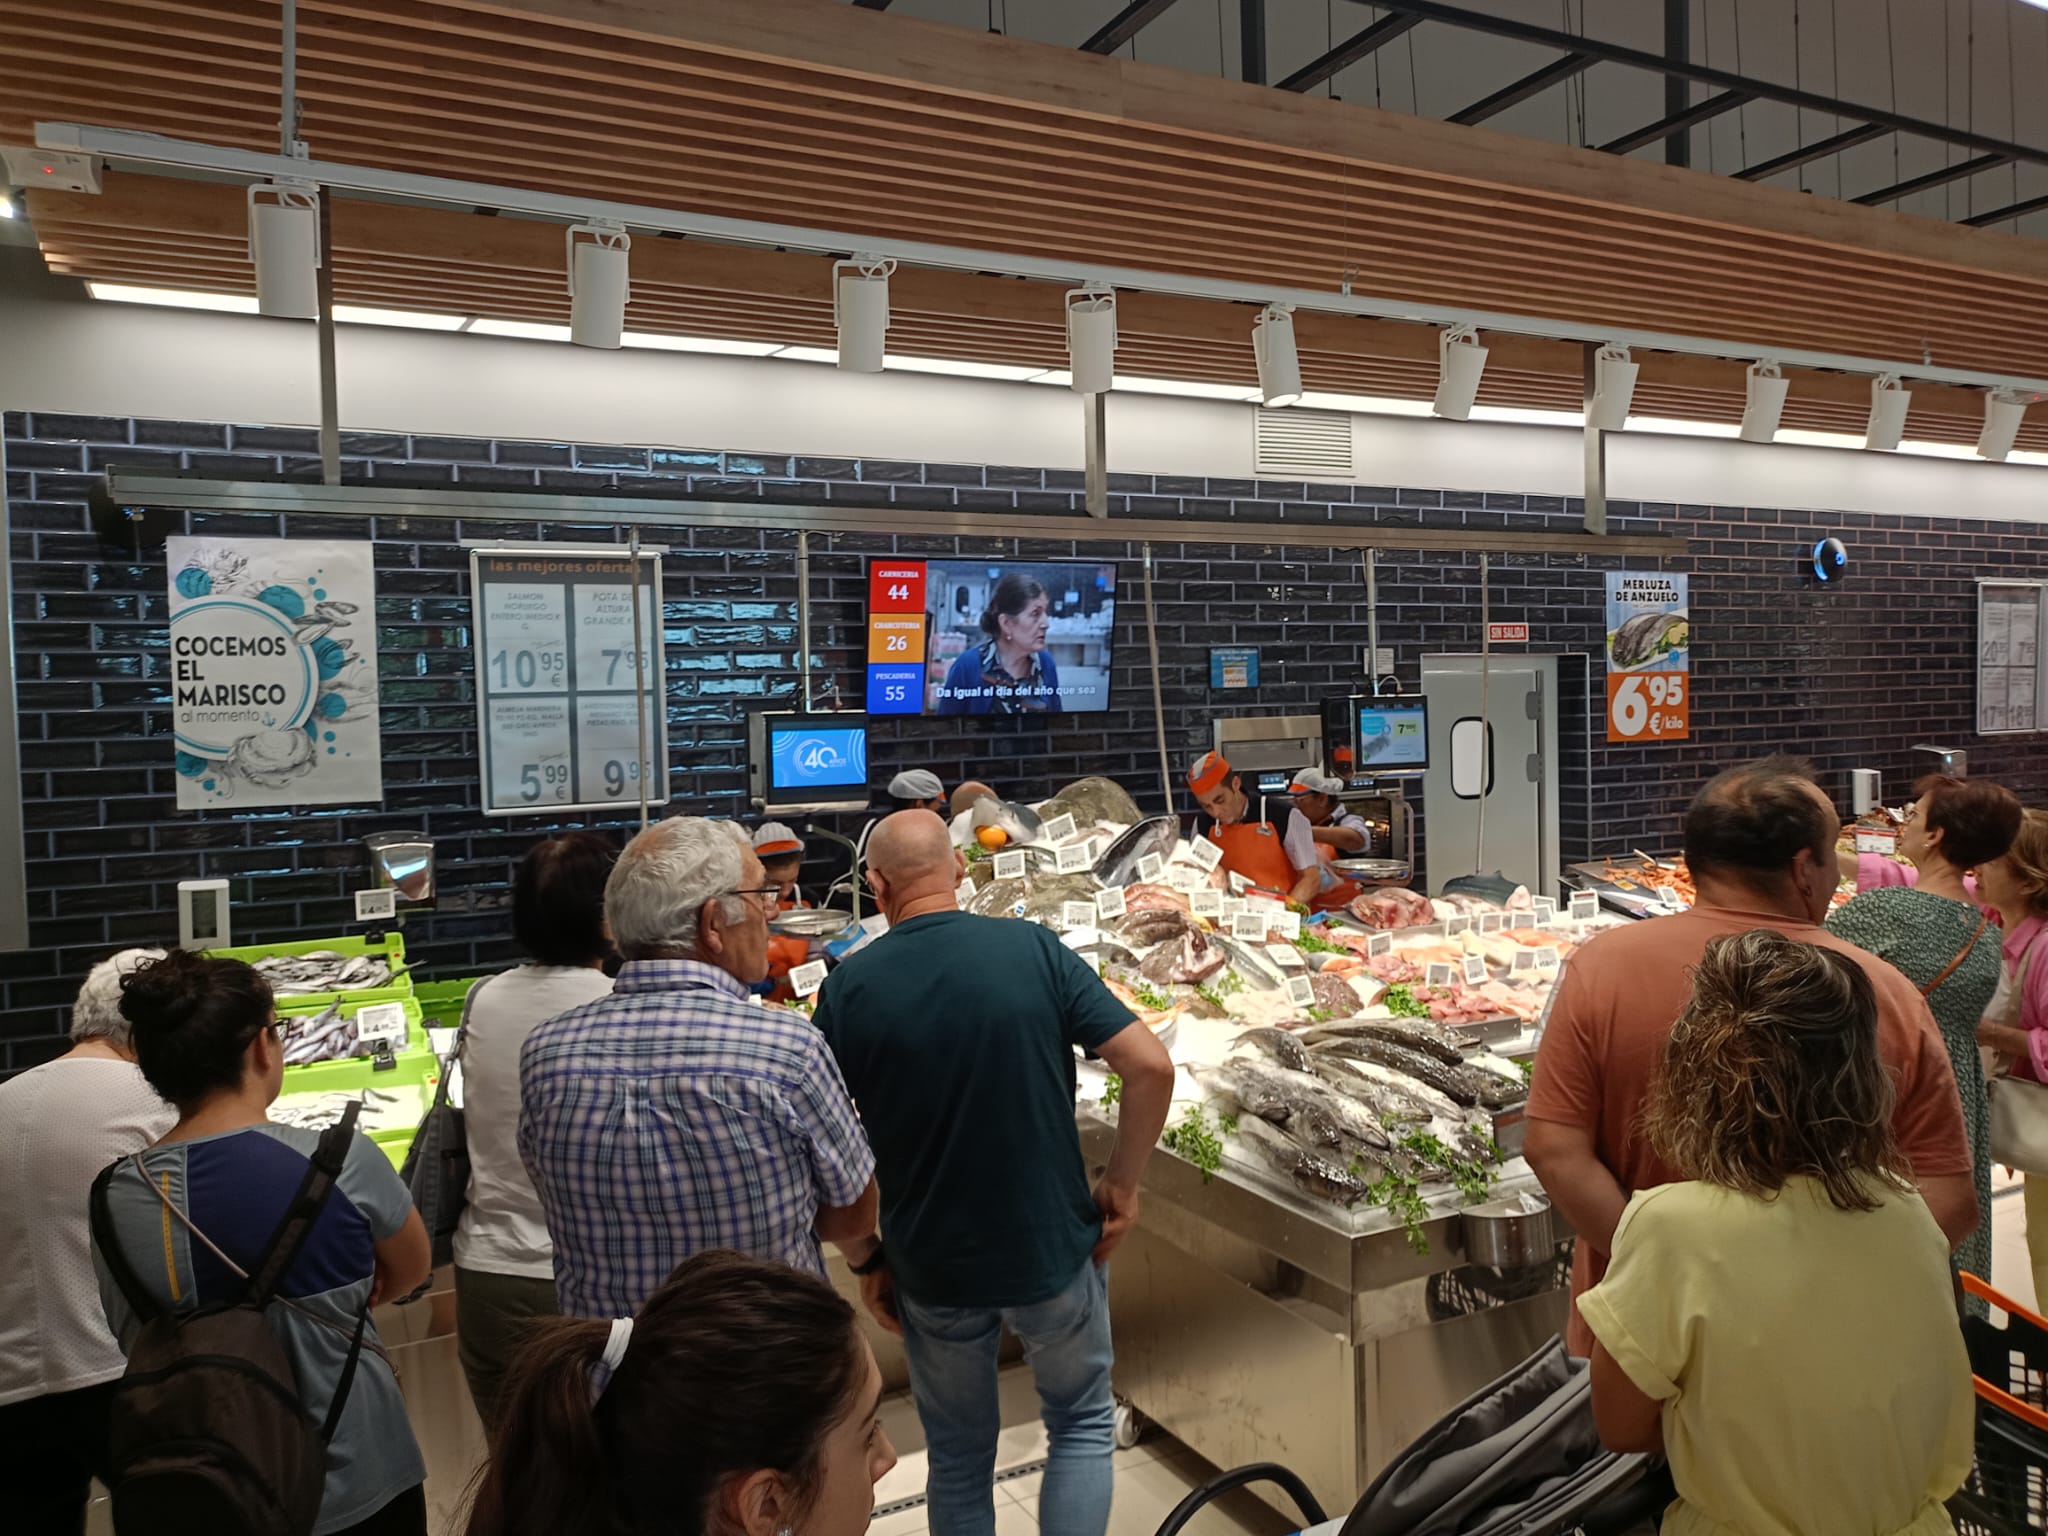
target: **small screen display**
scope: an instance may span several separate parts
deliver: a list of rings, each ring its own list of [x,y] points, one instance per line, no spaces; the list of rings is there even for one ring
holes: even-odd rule
[[[813,791],[865,790],[867,782],[867,730],[865,726],[827,726],[809,722],[795,726],[774,726],[770,732],[770,798],[783,799]]]
[[[1428,759],[1428,741],[1425,708],[1419,701],[1402,705],[1361,707],[1359,718],[1358,773],[1369,774],[1378,771],[1426,768]]]
[[[192,932],[196,938],[210,938],[218,933],[218,891],[208,889],[188,892],[191,909]]]

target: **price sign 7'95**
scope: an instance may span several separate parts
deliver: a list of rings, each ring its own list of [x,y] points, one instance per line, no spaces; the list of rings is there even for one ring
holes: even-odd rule
[[[1683,740],[1689,737],[1690,694],[1688,673],[1679,671],[1609,673],[1607,739],[1611,742]]]

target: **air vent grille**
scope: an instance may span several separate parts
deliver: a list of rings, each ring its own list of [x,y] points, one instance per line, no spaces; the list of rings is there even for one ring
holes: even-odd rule
[[[1255,464],[1258,475],[1348,480],[1354,472],[1352,423],[1348,413],[1260,407],[1255,413]]]

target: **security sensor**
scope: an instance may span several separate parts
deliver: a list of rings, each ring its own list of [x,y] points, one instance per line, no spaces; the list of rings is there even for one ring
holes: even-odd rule
[[[5,172],[0,181],[26,190],[39,187],[69,192],[97,194],[102,190],[101,178],[102,162],[97,156],[75,152],[11,145],[0,145],[0,164],[4,164]]]
[[[1846,575],[1848,556],[1846,546],[1839,538],[1829,537],[1816,542],[1810,551],[1809,566],[1816,580],[1824,584],[1839,581]]]

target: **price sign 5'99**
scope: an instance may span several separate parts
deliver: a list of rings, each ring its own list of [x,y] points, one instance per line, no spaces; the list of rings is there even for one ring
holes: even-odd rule
[[[1689,738],[1689,675],[1684,672],[1646,672],[1610,673],[1608,677],[1608,741],[1633,741],[1680,740]]]

